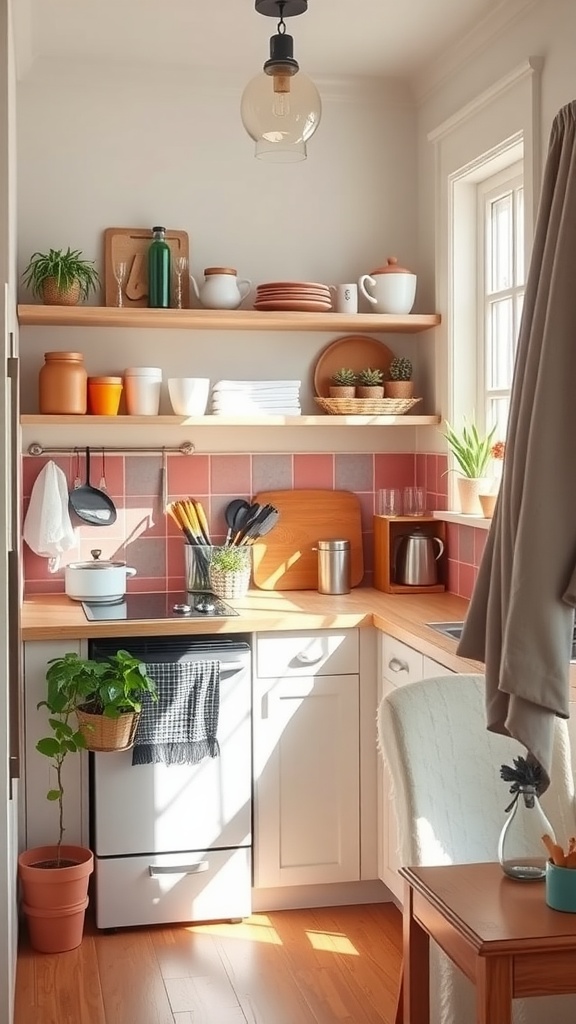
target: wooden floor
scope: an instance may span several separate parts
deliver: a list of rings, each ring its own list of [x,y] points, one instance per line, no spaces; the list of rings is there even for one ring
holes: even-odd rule
[[[23,938],[18,961],[15,1024],[247,1024],[393,1024],[401,956],[401,915],[392,904],[258,913],[240,923],[122,930],[116,933],[100,933],[87,921],[83,943],[76,951],[55,955],[33,953]]]

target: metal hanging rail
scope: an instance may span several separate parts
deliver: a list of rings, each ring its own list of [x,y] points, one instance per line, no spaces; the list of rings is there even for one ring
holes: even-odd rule
[[[184,441],[177,447],[162,446],[150,447],[120,447],[96,445],[88,446],[96,452],[123,454],[165,454],[174,453],[188,456],[195,453],[195,445],[189,441]],[[86,446],[61,447],[44,447],[36,442],[29,445],[27,451],[30,456],[38,456],[52,454],[69,454],[82,453]]]

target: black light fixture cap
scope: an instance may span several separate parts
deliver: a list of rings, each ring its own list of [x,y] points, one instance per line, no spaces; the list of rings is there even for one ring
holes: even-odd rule
[[[266,16],[278,18],[285,18],[299,15],[307,11],[308,5],[308,0],[255,0],[255,7],[257,12]]]
[[[279,66],[283,68],[285,74],[291,75],[296,74],[299,70],[299,65],[293,55],[293,36],[286,34],[281,34],[277,33],[270,38],[270,58],[265,63],[263,67],[265,73],[272,75]]]

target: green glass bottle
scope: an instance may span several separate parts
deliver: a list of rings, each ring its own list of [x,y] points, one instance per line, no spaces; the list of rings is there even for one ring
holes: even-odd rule
[[[170,248],[165,239],[165,227],[158,226],[153,228],[153,240],[150,245],[148,255],[148,278],[149,282],[148,293],[148,307],[153,308],[168,308],[170,304]]]

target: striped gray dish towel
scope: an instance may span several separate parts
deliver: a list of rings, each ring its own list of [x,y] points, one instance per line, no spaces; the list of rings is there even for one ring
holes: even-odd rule
[[[196,764],[207,756],[216,757],[219,753],[218,735],[220,662],[207,660],[196,662],[161,663],[146,664],[147,672],[155,680],[159,701],[154,701],[145,693],[133,749],[132,765],[155,763],[176,764]]]

